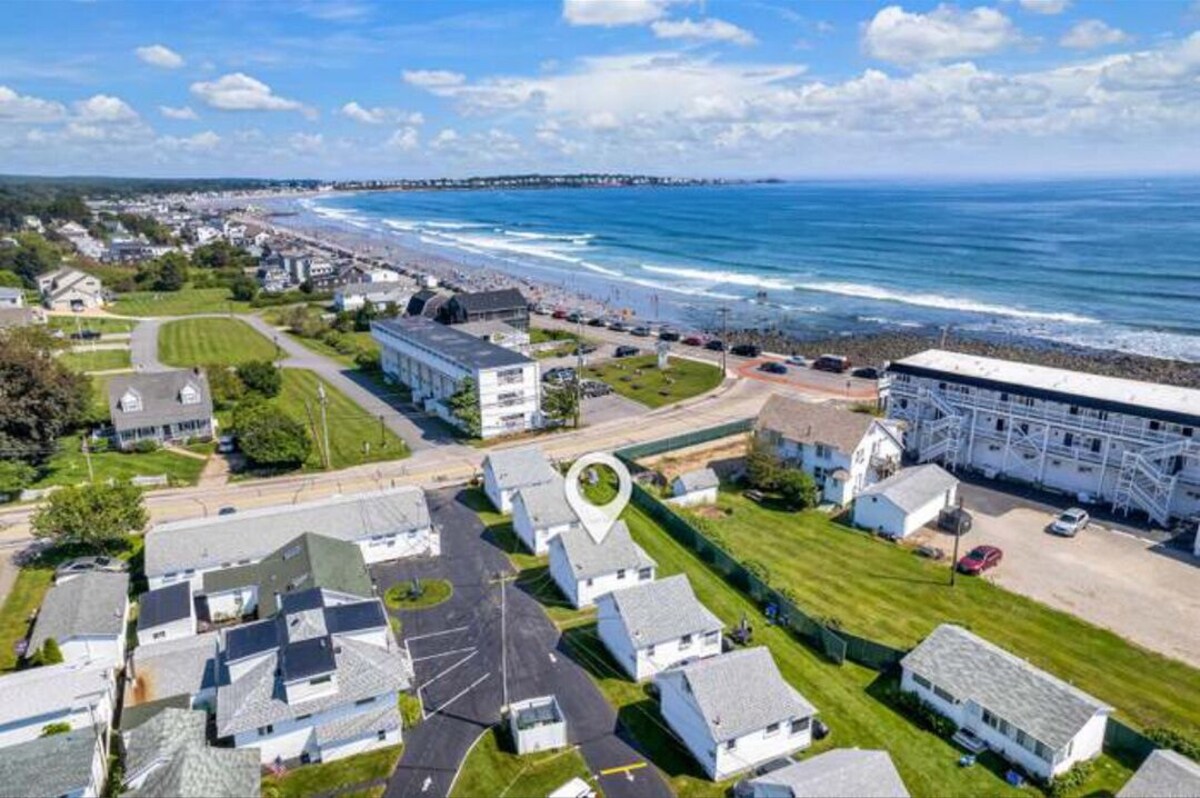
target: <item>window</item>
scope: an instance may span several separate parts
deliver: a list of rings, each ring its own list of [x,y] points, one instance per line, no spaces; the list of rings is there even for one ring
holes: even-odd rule
[[[822,459],[830,457],[830,447],[823,444],[815,444],[815,456]]]
[[[1004,402],[1009,402],[1009,394],[1006,392],[1001,392],[999,397],[999,401]]]
[[[616,578],[619,580],[625,579],[626,575],[626,569],[619,569],[616,574]]]
[[[325,675],[309,680],[309,686],[328,683],[332,681],[332,675]]]
[[[1034,752],[1037,757],[1047,762],[1052,762],[1054,754],[1052,750],[1047,746],[1039,741],[1035,741]]]
[[[386,730],[379,730],[377,733],[377,738],[380,742],[386,740],[386,736],[387,734]]]
[[[1069,432],[1065,432],[1063,435],[1063,446],[1068,447],[1073,446],[1073,434]]]
[[[376,698],[374,697],[370,697],[355,701],[355,706],[360,706],[370,704],[375,702]]]
[[[810,725],[810,719],[806,717],[793,720],[790,724],[790,734],[793,735],[799,734],[807,731]]]
[[[1157,420],[1149,420],[1149,429],[1152,431],[1159,431],[1161,428],[1161,423]]]
[[[647,657],[653,657],[655,654],[655,645],[651,645],[647,646],[645,650]]]
[[[593,586],[594,580],[590,578],[585,581],[586,586],[591,587]]]
[[[952,704],[956,704],[957,702],[956,698],[949,692],[938,686],[934,686],[933,689],[934,694],[943,700]]]
[[[639,570],[638,575],[639,581],[644,581],[652,579],[653,575],[653,568],[643,568]]]
[[[310,719],[312,716],[311,712],[306,714],[300,715],[295,718],[296,721],[302,721]]]
[[[919,674],[913,673],[912,676],[913,681],[918,685],[927,690],[932,690],[932,683],[927,679]]]
[[[681,650],[689,648],[691,645],[693,636],[690,634],[681,636],[679,644],[679,649]]]
[[[725,742],[725,749],[728,751],[732,751],[736,749],[737,745],[737,739],[732,739]]]
[[[995,424],[995,430],[998,432],[1004,432],[1006,429],[1006,419],[1002,418],[997,418]]]
[[[1069,414],[1073,416],[1077,416],[1080,412],[1080,408],[1072,404],[1068,409]]]
[[[289,560],[294,557],[299,555],[301,552],[301,547],[297,545],[291,547],[284,551],[282,558],[285,561]]]
[[[720,638],[720,634],[719,631],[712,631],[706,633],[704,637],[704,641],[706,645],[711,645],[719,642]]]
[[[781,725],[777,722],[768,725],[764,731],[764,737],[770,737],[778,733]]]
[[[272,723],[261,727],[258,727],[257,732],[258,736],[265,736],[273,733],[274,729]]]
[[[1023,422],[1019,424],[1019,428],[1020,432],[1024,435],[1029,435],[1029,427],[1028,423]]]
[[[1102,445],[1102,440],[1098,438],[1093,438],[1090,442],[1090,450],[1094,453],[1100,453]]]
[[[503,385],[522,382],[523,380],[523,369],[519,368],[513,368],[500,370],[496,372],[498,383]]]
[[[152,636],[152,640],[157,640],[165,638],[167,633],[164,630],[159,632],[155,632]]]

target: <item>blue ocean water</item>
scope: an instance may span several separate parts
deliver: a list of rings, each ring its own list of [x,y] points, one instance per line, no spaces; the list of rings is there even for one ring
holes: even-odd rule
[[[616,308],[631,307],[641,315],[710,325],[716,305],[730,305],[740,326],[781,326],[804,335],[932,326],[1053,340],[1200,361],[1200,179],[1150,179],[966,184],[796,183],[664,188],[368,193],[328,196],[306,201],[310,210],[330,222],[386,232],[406,244],[445,252],[586,292]]]

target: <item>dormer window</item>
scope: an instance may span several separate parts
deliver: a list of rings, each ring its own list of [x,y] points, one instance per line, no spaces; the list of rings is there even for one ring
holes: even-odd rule
[[[140,395],[133,390],[129,388],[121,398],[119,403],[120,409],[124,412],[137,412],[142,410],[142,405]]]
[[[182,404],[187,405],[198,404],[200,401],[200,393],[195,386],[189,383],[184,386],[180,391],[179,399]]]

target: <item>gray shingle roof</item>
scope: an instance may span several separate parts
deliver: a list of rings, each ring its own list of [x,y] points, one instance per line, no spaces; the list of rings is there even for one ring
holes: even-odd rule
[[[1118,794],[1118,798],[1194,798],[1200,795],[1200,764],[1174,751],[1161,749],[1152,752]]]
[[[573,574],[577,580],[592,578],[613,573],[621,569],[633,570],[655,566],[656,562],[639,546],[632,540],[628,528],[623,521],[617,521],[601,543],[597,544],[585,529],[567,529],[551,541],[551,557],[565,556]]]
[[[563,479],[557,478],[552,481],[520,489],[514,498],[514,505],[519,500],[523,505],[535,529],[540,529],[568,524],[578,523],[579,518],[566,499]]]
[[[531,446],[490,452],[484,460],[484,470],[490,470],[497,486],[502,490],[514,490],[561,480],[561,476],[553,467],[539,448]]]
[[[906,512],[912,512],[920,508],[933,499],[944,494],[958,483],[958,479],[935,464],[930,463],[902,469],[890,477],[868,487],[860,492],[860,497],[875,495],[885,498]]]
[[[3,748],[0,754],[0,798],[53,798],[82,790],[91,784],[93,763],[97,745],[97,731],[92,728],[83,728],[60,734],[43,737]]]
[[[132,671],[127,671],[125,683],[125,706],[133,706],[181,695],[194,696],[202,690],[216,687],[217,631],[204,634],[160,642],[136,648],[132,656]]]
[[[493,312],[501,310],[520,309],[525,309],[528,303],[523,294],[517,288],[509,288],[475,292],[467,292],[455,294],[452,300],[466,312]]]
[[[679,474],[676,479],[682,486],[687,493],[719,487],[720,481],[718,476],[713,469],[705,467]]]
[[[9,673],[0,678],[0,727],[35,717],[64,714],[73,709],[96,705],[104,691],[111,688],[113,678],[111,668],[92,665],[58,664]]]
[[[393,335],[439,355],[469,370],[528,365],[534,362],[528,357],[447,325],[443,325],[423,317],[408,317],[372,322],[372,330]]]
[[[642,584],[602,596],[600,602],[612,602],[626,631],[636,649],[678,638],[686,634],[698,634],[721,629],[724,624],[698,601],[685,574],[678,574],[656,581]]]
[[[377,710],[339,718],[317,727],[315,732],[318,744],[322,747],[343,741],[347,741],[380,731],[394,731],[401,728],[402,720],[397,707],[393,702],[380,706]]]
[[[959,626],[944,624],[938,627],[901,661],[902,666],[928,679],[960,700],[971,700],[1018,727],[1055,751],[1061,750],[1097,712],[1111,712],[1111,708],[1091,696]]]
[[[873,425],[878,422],[884,429],[893,430],[889,424],[868,414],[850,411],[828,403],[814,403],[774,393],[764,405],[757,418],[756,429],[778,432],[787,440],[807,444],[823,444],[848,454],[856,448]]]
[[[206,745],[206,713],[201,710],[166,708],[153,717],[122,735],[125,752],[125,774],[127,778],[139,776],[149,767],[157,762],[165,762],[182,748],[192,745]]]
[[[768,649],[764,647],[755,647],[726,653],[659,674],[655,680],[683,680],[690,688],[691,698],[704,721],[713,740],[718,742],[742,736],[774,724],[814,715],[817,711],[802,695],[783,679]]]
[[[59,644],[74,636],[88,635],[122,637],[125,632],[125,615],[129,582],[128,573],[89,572],[52,587],[47,593],[40,610],[30,640],[30,650],[39,649],[52,636]]]
[[[205,569],[246,559],[261,559],[302,533],[310,532],[340,540],[354,541],[380,534],[402,533],[427,528],[431,525],[428,507],[423,492],[417,487],[402,487],[382,491],[342,496],[289,506],[261,508],[224,516],[210,517],[159,525],[146,534],[145,567],[148,576],[153,577],[190,568]]]
[[[132,798],[161,798],[166,795],[175,798],[253,798],[261,793],[261,768],[259,751],[255,748],[225,749],[209,747],[205,745],[190,745],[179,750],[167,764],[153,772],[139,790],[129,793]]]
[[[737,785],[735,792],[736,798],[764,798],[783,795],[792,798],[909,798],[909,794],[888,753],[880,750],[835,749],[795,763],[757,778],[749,779]]]
[[[203,420],[211,418],[213,410],[211,394],[206,376],[203,371],[194,371],[189,368],[169,371],[112,376],[109,386],[108,402],[110,419],[117,431],[167,424],[187,420]],[[141,410],[126,412],[120,408],[120,401],[128,389],[135,391],[141,399]],[[199,392],[199,402],[185,405],[180,398],[182,389],[190,385]]]

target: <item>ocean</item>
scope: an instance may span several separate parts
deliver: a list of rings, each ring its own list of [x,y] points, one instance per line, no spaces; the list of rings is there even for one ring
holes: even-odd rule
[[[1200,362],[1200,179],[1130,179],[975,184],[785,183],[665,188],[577,189],[458,192],[379,192],[322,196],[302,201],[302,206],[324,222],[395,238],[397,243],[516,273],[586,294],[614,310],[629,309],[643,318],[715,328],[718,307],[730,307],[730,326],[783,329],[803,337],[938,328],[991,336],[1039,339]]]

